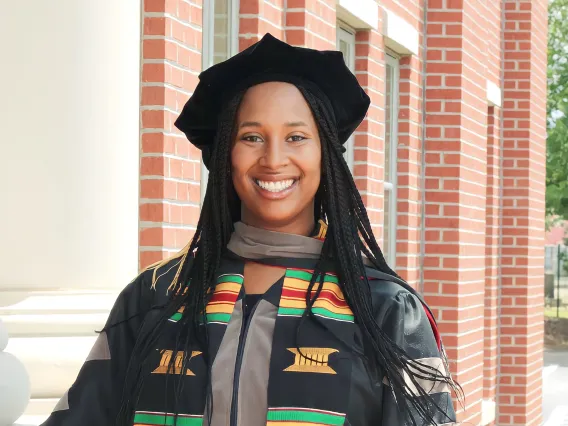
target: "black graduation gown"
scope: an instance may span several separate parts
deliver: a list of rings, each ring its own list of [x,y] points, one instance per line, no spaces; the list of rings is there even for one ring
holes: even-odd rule
[[[270,260],[274,265],[282,268],[283,276],[245,313],[243,278],[244,262],[232,254],[223,259],[218,275],[218,284],[206,313],[209,330],[209,357],[204,357],[203,348],[192,349],[186,371],[181,371],[181,353],[176,361],[174,374],[183,376],[184,384],[177,422],[180,426],[316,426],[321,425],[388,426],[412,424],[408,417],[413,415],[418,424],[423,424],[416,414],[399,412],[387,380],[375,380],[370,377],[365,362],[354,350],[362,350],[361,333],[340,289],[337,278],[331,274],[326,276],[323,289],[312,310],[320,322],[305,320],[296,346],[296,329],[306,305],[305,298],[312,262],[301,259]],[[107,320],[107,331],[101,333],[75,381],[43,426],[89,426],[114,425],[121,399],[127,368],[136,339],[143,327],[150,327],[157,311],[151,307],[163,305],[167,300],[167,290],[176,269],[172,268],[152,287],[152,270],[144,272],[121,292]],[[367,272],[371,281],[374,312],[379,325],[410,357],[445,371],[439,336],[431,315],[424,303],[412,290],[369,268]],[[173,425],[172,406],[173,395],[165,380],[181,316],[180,312],[170,317],[150,361],[151,365],[133,416],[133,425]],[[454,425],[455,414],[447,385],[425,383],[423,388],[427,389],[444,413],[432,410],[437,424]],[[206,413],[207,358],[211,364],[212,417],[210,422]],[[173,263],[161,267],[160,273],[167,271]]]

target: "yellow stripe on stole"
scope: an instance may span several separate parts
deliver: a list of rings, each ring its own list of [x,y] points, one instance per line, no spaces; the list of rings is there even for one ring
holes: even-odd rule
[[[294,278],[286,278],[285,283],[285,288],[295,289],[298,290],[307,291],[309,284],[309,282]],[[338,299],[344,301],[344,297],[338,285],[334,283],[325,282],[322,290],[328,290],[334,293]],[[318,285],[317,282],[314,286],[314,291],[317,289]]]
[[[224,292],[225,291],[230,292],[239,293],[242,286],[242,285],[238,283],[228,282],[223,282],[225,283],[220,283],[216,285],[214,293],[220,292]]]
[[[353,314],[352,310],[348,307],[337,307],[327,300],[323,299],[317,299],[313,306],[315,308],[324,308],[332,312],[340,314],[353,315]]]
[[[211,304],[211,303],[207,305],[206,309],[206,313],[210,314],[211,313],[232,313],[234,306],[234,304],[230,303],[217,303]]]
[[[339,308],[334,305],[328,301],[323,299],[318,299],[314,305],[314,308],[323,308],[335,313],[342,314],[351,315],[353,314],[350,308],[346,307]],[[304,309],[306,308],[306,304],[304,300],[285,298],[283,297],[280,302],[280,308],[297,308]]]

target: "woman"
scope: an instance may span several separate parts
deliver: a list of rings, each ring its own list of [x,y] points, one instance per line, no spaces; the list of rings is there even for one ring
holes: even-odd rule
[[[210,172],[207,190],[195,237],[178,256],[149,267],[121,293],[106,325],[72,387],[44,426],[108,425],[209,425],[213,426],[308,425],[388,425],[451,424],[456,421],[449,390],[456,387],[446,371],[443,352],[432,315],[420,297],[388,267],[373,234],[367,213],[342,154],[343,144],[365,116],[370,100],[344,64],[341,54],[292,47],[268,35],[244,52],[202,73],[198,86],[175,124],[201,152]]]

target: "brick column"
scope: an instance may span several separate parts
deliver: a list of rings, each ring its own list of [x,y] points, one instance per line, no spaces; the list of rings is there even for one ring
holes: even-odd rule
[[[489,402],[483,409],[490,410],[483,415],[493,417],[495,413],[493,405],[496,401],[498,368],[498,333],[499,311],[500,256],[501,230],[503,225],[501,208],[501,192],[502,188],[501,169],[502,154],[501,149],[501,119],[502,109],[497,106],[490,106],[488,112],[487,139],[486,235],[485,290],[484,374],[483,391],[483,399]],[[502,90],[502,70],[503,66],[502,47],[502,1],[486,2],[484,13],[486,17],[487,36],[485,46],[486,51],[487,79],[490,84]],[[494,425],[497,419],[488,424]]]
[[[202,23],[202,0],[144,0],[144,23],[142,41],[141,157],[140,178],[140,268],[173,254],[183,247],[193,236],[199,213],[200,193],[200,154],[174,126],[174,121],[197,84],[197,76],[201,69]]]
[[[377,241],[382,239],[383,222],[384,188],[384,154],[385,132],[385,73],[383,39],[382,35],[375,31],[359,31],[356,35],[356,61],[355,66],[357,79],[369,96],[371,103],[367,116],[354,134],[354,163],[353,176],[368,211],[369,218]]]
[[[285,30],[287,43],[297,46],[302,46],[322,50],[336,50],[336,4],[335,0],[287,0],[286,19],[286,26]]]
[[[426,163],[426,246],[424,274],[424,288],[426,299],[435,309],[454,375],[465,391],[467,412],[458,412],[458,419],[478,424],[480,419],[483,382],[485,250],[486,170],[487,146],[487,115],[485,53],[483,48],[485,32],[481,1],[428,0],[427,72]]]
[[[543,262],[544,228],[546,118],[546,56],[547,0],[505,0],[505,32],[504,133],[503,231],[502,264],[502,292],[500,357],[501,369],[498,406],[500,426],[513,425],[537,425],[542,423],[542,377],[541,373],[543,342],[543,287],[544,267]]]
[[[499,248],[501,231],[501,213],[500,209],[501,195],[501,169],[500,108],[490,106],[488,116],[487,145],[486,233],[485,266],[485,302],[484,368],[483,399],[495,400],[497,383],[498,305],[499,266],[501,261]]]
[[[422,201],[422,183],[421,179],[422,157],[422,59],[414,56],[410,56],[400,59],[399,106],[397,164],[397,223],[396,270],[412,287],[419,288],[421,260],[420,256],[422,231],[421,209]]]

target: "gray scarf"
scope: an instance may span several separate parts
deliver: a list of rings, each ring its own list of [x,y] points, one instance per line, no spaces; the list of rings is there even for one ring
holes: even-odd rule
[[[292,257],[314,259],[319,259],[323,245],[323,241],[310,237],[293,234],[289,234],[265,230],[247,225],[242,222],[238,222],[234,224],[235,230],[232,235],[227,247],[232,252],[241,257],[248,259],[287,258]]]
[[[279,258],[292,258],[319,259],[323,245],[323,241],[313,237],[308,237],[295,234],[289,234],[265,230],[247,225],[242,222],[238,222],[233,225],[235,229],[227,246],[230,251],[243,258],[254,260],[260,259]],[[367,257],[362,254],[363,262],[366,266],[373,266]]]

